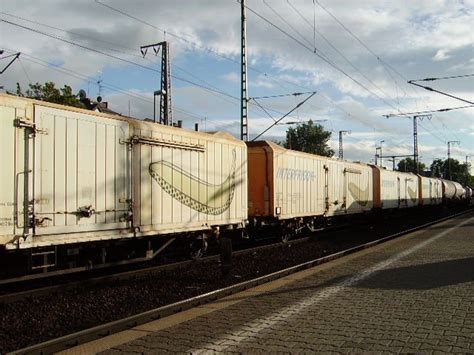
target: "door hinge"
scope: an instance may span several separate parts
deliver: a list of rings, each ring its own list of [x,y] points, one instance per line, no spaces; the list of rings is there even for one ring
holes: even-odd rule
[[[43,129],[38,128],[34,122],[21,118],[15,118],[14,123],[15,127],[28,129],[32,131],[33,131],[34,134],[40,133],[38,134],[48,134],[48,131]]]

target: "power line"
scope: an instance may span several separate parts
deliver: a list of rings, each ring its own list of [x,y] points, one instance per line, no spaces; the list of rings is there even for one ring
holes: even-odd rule
[[[308,50],[310,51],[312,50],[303,43],[293,36],[266,18],[247,6],[246,6],[248,10],[255,14],[255,15],[263,20],[296,42]],[[396,108],[378,95],[376,94],[346,73],[343,70],[336,66],[335,69],[339,70],[345,75],[362,87],[367,91],[374,95],[393,108],[397,109]],[[376,55],[369,49],[377,58],[379,60],[389,67],[400,76],[403,78],[402,74],[397,71],[386,63],[382,61],[382,59]],[[316,55],[327,63],[331,65],[331,63],[326,61],[324,57],[320,56],[318,53],[313,53]],[[433,136],[439,139],[435,134],[430,132]],[[354,117],[348,113],[344,110],[349,116]],[[345,29],[345,27],[341,22],[341,24]],[[408,94],[403,90],[406,95]]]
[[[298,92],[285,94],[273,95],[263,96],[257,97],[253,97],[249,99],[263,99],[276,98],[292,96],[298,96],[306,94],[310,94],[314,92],[315,91],[310,91],[308,92]]]
[[[144,20],[119,9],[104,3],[99,0],[94,0],[97,4],[105,7],[124,16],[132,19],[143,24],[173,37],[186,43],[193,48],[206,51],[216,56],[234,63],[240,65],[240,62],[228,56],[222,54],[210,48],[201,46],[194,41],[190,41],[182,36],[158,27]],[[282,78],[278,78],[273,76],[254,67],[250,64],[248,64],[249,69],[266,77],[272,80],[285,90],[289,90],[280,83],[284,83],[313,93],[314,89]],[[353,116],[343,109],[333,100],[323,95],[320,96],[330,102],[347,115],[353,117]],[[270,110],[279,114],[284,114],[274,110]]]
[[[107,41],[91,36],[76,32],[64,29],[40,22],[23,17],[11,14],[6,12],[0,11],[0,14],[4,15],[24,21],[48,28],[63,32],[79,37],[87,38],[96,42],[99,42],[115,46],[120,47],[127,50],[131,52],[136,52],[136,48],[130,48],[114,42]],[[106,49],[128,55],[133,55],[132,53],[128,53],[114,48],[109,48],[103,47]],[[142,58],[143,57],[137,54],[136,57]]]
[[[399,76],[406,81],[406,78],[388,63],[385,61],[369,47],[357,36],[348,28],[334,15],[317,0],[314,0],[314,2],[333,18],[339,25],[355,39],[385,67],[390,69]],[[407,94],[402,87],[402,91],[407,95]],[[395,83],[397,83],[396,80]]]
[[[428,132],[434,137],[438,140],[444,144],[447,142],[442,138],[433,132],[434,131],[428,130],[428,128],[424,126],[423,125],[420,120],[418,123],[418,124]]]
[[[78,43],[68,40],[58,36],[54,35],[35,29],[5,20],[6,19],[0,19],[0,21],[14,26],[52,38],[86,50],[112,58],[147,70],[155,72],[160,73],[160,71],[148,66],[143,65],[124,58],[119,57]],[[238,100],[238,98],[234,96],[223,91],[219,90],[203,85],[196,83],[192,81],[172,74],[171,76],[175,79],[201,88],[205,90],[219,94],[233,99]]]
[[[474,74],[464,74],[466,75],[448,76],[444,77],[440,77],[436,78],[437,77],[431,78],[419,79],[415,80],[411,80],[412,82],[425,81],[431,81],[442,80],[460,78],[470,77],[474,76]]]
[[[192,48],[207,51],[213,55],[229,61],[234,63],[240,65],[239,61],[231,57],[222,54],[210,48],[202,46],[195,42],[175,33],[166,30],[158,27],[144,20],[119,9],[104,3],[98,0],[95,0],[95,3],[134,20],[161,32],[165,34],[173,37],[187,44]],[[282,79],[278,79],[248,64],[249,69],[271,79],[281,87],[285,90],[288,90],[280,84],[280,81],[289,84],[297,86],[295,83]]]
[[[0,12],[0,14],[6,15],[24,21],[32,23],[49,28],[67,33],[72,35],[89,39],[98,42],[105,43],[111,45],[120,47],[128,51],[132,52],[136,52],[136,48],[132,48],[124,46],[120,44],[112,42],[99,39],[92,36],[85,35],[77,32],[67,30],[46,24],[8,13],[4,12]],[[198,80],[204,83],[210,88],[217,90],[220,90],[214,86],[210,83],[181,67],[173,63],[173,68],[177,69]],[[140,55],[119,50],[115,48],[106,47],[105,49],[143,59],[153,63],[149,58],[145,58]]]
[[[338,48],[333,45],[329,39],[316,29],[315,22],[312,26],[309,20],[292,4],[291,4],[290,0],[287,0],[288,5],[302,18],[305,23],[313,29],[315,35],[316,33],[337,53],[357,72],[374,87],[386,96],[393,100],[393,98],[377,85],[369,78],[358,68],[341,52]]]
[[[85,80],[90,83],[95,83],[95,79],[91,77],[82,74],[70,69],[64,67],[58,68],[60,67],[53,66],[48,62],[41,59],[22,52],[23,58],[28,61],[44,67],[78,79]],[[121,93],[132,98],[144,101],[144,102],[153,103],[153,100],[147,98],[141,95],[129,92],[124,89],[109,83],[102,81],[102,85],[106,88],[112,91]],[[184,114],[190,117],[193,117],[201,120],[204,116],[200,116],[180,107],[174,106],[175,110]]]
[[[251,140],[253,141],[257,140],[260,137],[273,127],[279,123],[282,120],[289,115],[294,111],[300,107],[307,101],[313,97],[316,93],[317,92],[313,92],[312,94],[299,103],[292,109],[277,120],[271,125]]]
[[[24,66],[20,58],[18,58],[18,60],[27,79],[30,84],[32,83],[32,82],[27,72],[25,67]]]
[[[212,90],[211,93],[217,93],[231,98],[235,100],[238,99],[229,94],[224,92],[207,81],[198,77],[189,71],[173,63],[173,67],[183,72],[201,82],[206,83],[206,86],[197,84],[183,78],[177,77],[176,75],[172,75],[173,78],[190,83],[191,84],[208,90]],[[57,30],[83,37],[97,41],[119,46],[126,49],[135,51],[135,50],[113,42],[105,41],[89,36],[84,35],[56,27],[44,24],[37,21],[33,21],[28,19],[3,12],[0,13],[20,19],[29,22]],[[68,43],[82,47],[86,47],[81,45],[58,36],[45,33],[35,29],[30,29],[40,33]],[[100,53],[119,60],[130,62],[125,59],[117,57],[98,51]],[[110,50],[129,55],[129,53],[111,48],[107,48]],[[220,98],[235,105],[235,102],[228,101],[225,96]],[[269,110],[281,115],[281,112],[267,108]],[[143,60],[143,56],[135,55],[135,56]],[[150,67],[145,67],[155,71],[158,71]],[[87,47],[87,49],[97,51],[97,50]],[[142,64],[135,63],[143,68]],[[24,28],[27,26],[18,25]],[[138,19],[132,16],[133,19],[140,20]],[[154,27],[154,26],[145,22],[147,24]],[[111,8],[111,7],[107,5],[105,6]],[[118,12],[122,13],[119,9]],[[272,79],[276,81],[278,79]],[[263,74],[267,76],[264,72]]]
[[[440,112],[444,112],[461,109],[472,108],[474,107],[474,103],[473,105],[469,105],[457,107],[447,108],[443,108],[434,110],[418,111],[414,112],[400,113],[384,115],[384,116],[388,117],[397,116],[407,116],[412,115],[429,113]]]
[[[373,95],[392,108],[398,109],[391,104],[368,88],[356,79],[351,76],[338,66],[327,59],[316,51],[315,53],[312,48],[309,47],[298,39],[268,19],[251,8],[247,4],[245,7],[251,12],[258,17],[282,33],[307,50],[321,59],[325,62],[348,78],[362,88]]]
[[[274,10],[274,8],[268,4],[265,0],[263,0],[263,3],[282,21],[296,33],[300,36],[300,38],[310,45],[314,47],[314,51],[318,50],[317,49],[315,45],[308,40],[307,40],[305,36],[304,36],[282,16]]]
[[[448,93],[440,91],[441,90],[434,89],[430,87],[422,85],[417,83],[412,80],[409,80],[408,83],[412,85],[414,85],[429,91],[438,93],[442,95],[447,96],[454,99],[468,103],[472,105],[474,105],[474,102],[470,101]]]

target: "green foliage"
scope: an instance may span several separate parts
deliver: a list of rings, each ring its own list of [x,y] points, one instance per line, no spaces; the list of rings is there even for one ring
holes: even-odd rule
[[[419,170],[415,169],[415,162],[413,159],[409,158],[405,158],[398,163],[398,171],[407,172],[420,173],[421,175],[425,169],[426,171],[426,165],[420,162],[418,162],[418,169]]]
[[[440,177],[451,180],[456,181],[464,185],[468,185],[473,186],[474,179],[470,174],[470,168],[469,164],[461,163],[457,160],[453,159],[449,159],[444,160],[440,159],[435,159],[430,167],[432,172],[432,176]]]
[[[17,87],[16,94],[19,96],[31,98],[64,105],[78,107],[83,108],[86,106],[79,100],[78,95],[73,94],[71,86],[66,85],[62,88],[56,88],[54,82],[47,82],[43,85],[39,83],[33,84],[29,84],[29,90],[28,88],[24,94],[18,82]]]
[[[310,120],[306,122],[298,124],[295,128],[291,127],[286,131],[286,139],[284,143],[284,147],[290,149],[330,157],[334,155],[334,151],[328,146],[328,142],[331,136],[331,132],[325,130],[321,125],[312,123],[314,122]]]

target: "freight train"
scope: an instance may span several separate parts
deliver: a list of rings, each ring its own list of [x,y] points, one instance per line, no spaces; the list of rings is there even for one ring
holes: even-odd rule
[[[243,142],[224,132],[204,133],[116,115],[107,114],[1,94],[0,99],[0,159],[1,163],[0,210],[0,264],[4,275],[36,273],[74,271],[152,259],[174,241],[184,241],[190,254],[196,258],[205,251],[208,240],[253,233],[270,228],[284,240],[303,230],[317,230],[332,220],[381,211],[464,202],[471,200],[472,190],[455,182],[388,170],[366,164],[340,160],[289,150],[269,141]]]

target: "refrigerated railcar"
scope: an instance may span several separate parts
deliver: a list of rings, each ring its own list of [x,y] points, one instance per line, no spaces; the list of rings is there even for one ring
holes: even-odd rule
[[[245,143],[224,132],[209,134],[156,124],[121,116],[105,114],[7,95],[0,95],[0,160],[1,164],[0,209],[0,246],[4,254],[3,261],[14,255],[22,255],[32,268],[55,268],[62,262],[67,267],[103,263],[113,259],[113,246],[117,243],[141,240],[139,252],[130,247],[121,248],[121,252],[130,253],[119,257],[124,259],[152,257],[159,247],[150,237],[155,236],[188,238],[200,250],[209,238],[227,230],[243,228],[247,217],[247,149]]]
[[[368,165],[339,160],[307,153],[290,150],[268,141],[248,142],[249,200],[249,218],[252,225],[279,225],[283,230],[294,231],[303,227],[314,228],[327,219],[369,212],[372,208],[372,169]]]
[[[473,192],[455,182],[382,169],[378,167],[289,150],[269,141],[243,142],[224,132],[202,133],[116,115],[106,114],[7,95],[0,95],[0,270],[15,270],[25,268],[21,272],[90,268],[101,265],[151,259],[175,240],[185,241],[191,255],[198,256],[204,252],[209,238],[246,233],[258,234],[267,227],[277,227],[276,231],[285,239],[304,229],[315,230],[340,219],[345,220],[371,212],[401,210],[424,205],[450,204],[468,200]]]

